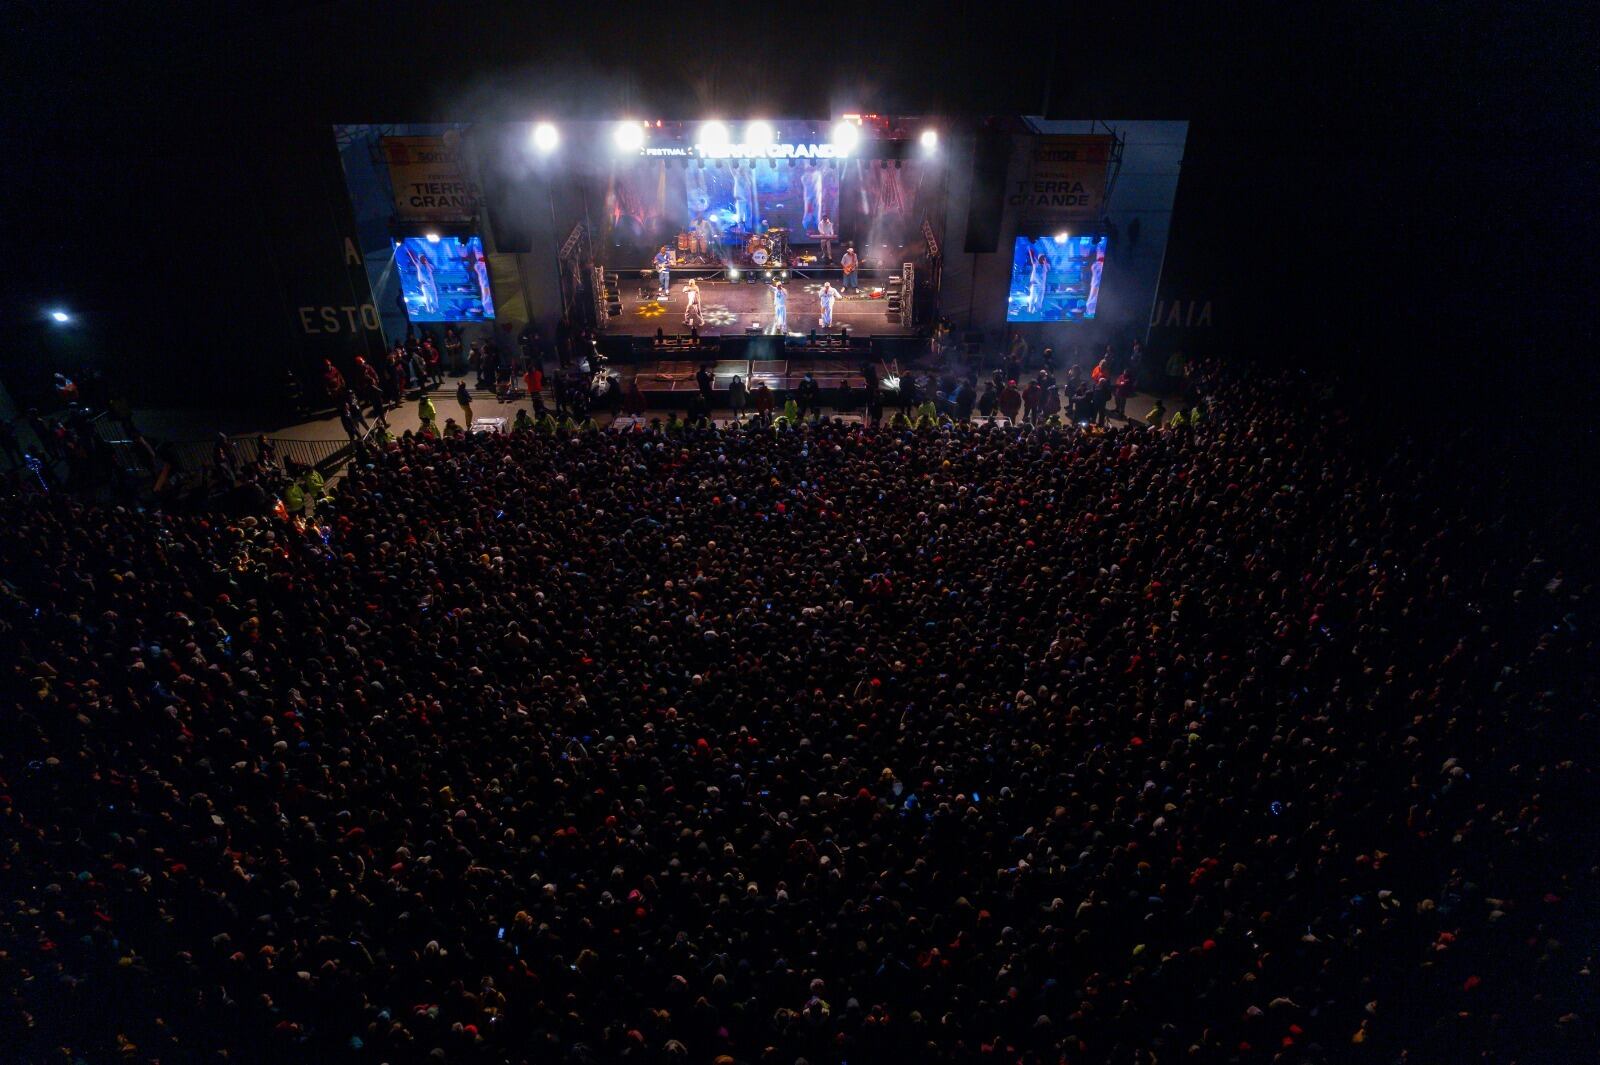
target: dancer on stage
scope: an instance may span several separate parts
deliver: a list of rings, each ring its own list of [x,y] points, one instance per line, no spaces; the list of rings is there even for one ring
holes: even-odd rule
[[[775,335],[786,335],[788,331],[786,315],[787,311],[787,293],[782,281],[773,281],[770,286],[773,294],[773,321],[770,332]]]
[[[1026,309],[1029,314],[1038,314],[1042,312],[1050,262],[1042,251],[1037,252],[1030,246],[1027,250],[1030,263],[1030,268]]]
[[[834,304],[838,295],[829,282],[824,283],[818,295],[821,311],[819,319],[819,326],[830,329],[833,325]]]
[[[670,276],[671,254],[667,246],[663,244],[654,259],[654,264],[658,278],[659,292],[659,298],[663,300],[668,298],[670,290]]]
[[[701,296],[698,279],[690,279],[686,284],[685,289],[686,305],[683,320],[685,326],[691,329],[702,328],[704,323]]]

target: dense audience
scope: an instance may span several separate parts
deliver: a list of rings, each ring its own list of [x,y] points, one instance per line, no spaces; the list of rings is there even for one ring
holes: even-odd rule
[[[1292,379],[1250,386],[1199,374],[1204,414],[1173,429],[805,426],[408,437],[362,455],[315,518],[178,516],[33,495],[0,502],[6,676],[0,749],[0,1058],[29,1061],[878,1062],[1466,1061],[1579,1060],[1594,1050],[1594,855],[1581,836],[1595,740],[1584,587],[1418,456],[1372,457]]]

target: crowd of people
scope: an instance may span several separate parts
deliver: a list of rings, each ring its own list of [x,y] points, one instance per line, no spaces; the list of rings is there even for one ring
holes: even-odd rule
[[[1297,376],[1257,382],[1198,371],[1205,416],[1172,427],[780,424],[408,436],[366,448],[316,515],[175,515],[35,494],[0,500],[0,633],[7,651],[0,746],[0,1037],[20,1061],[705,1062],[709,1063],[1581,1060],[1595,1051],[1595,861],[1580,832],[1594,789],[1593,636],[1584,583],[1457,484],[1436,449],[1373,454]]]

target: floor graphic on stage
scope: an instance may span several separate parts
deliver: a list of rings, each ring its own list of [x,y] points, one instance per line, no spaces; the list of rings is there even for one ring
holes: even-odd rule
[[[705,335],[742,334],[751,329],[767,332],[773,325],[774,311],[772,291],[767,285],[701,282],[701,333]],[[667,298],[623,298],[621,314],[612,318],[607,327],[613,332],[651,335],[659,329],[670,335],[689,331],[683,320],[686,306],[682,287],[675,282]],[[836,296],[833,308],[832,329],[847,329],[854,335],[903,335],[911,330],[891,314],[881,289],[876,286],[855,297]],[[827,327],[819,326],[823,308],[819,296],[822,282],[798,282],[788,286],[787,319],[789,335],[804,335],[815,329],[827,332]]]

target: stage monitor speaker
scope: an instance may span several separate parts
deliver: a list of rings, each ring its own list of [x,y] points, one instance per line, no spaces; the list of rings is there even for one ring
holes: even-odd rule
[[[968,253],[994,253],[999,242],[1011,148],[1011,137],[1004,132],[990,131],[979,134],[975,148],[964,251]]]
[[[475,139],[483,205],[489,221],[496,251],[502,253],[530,253],[533,249],[539,207],[547,209],[547,190],[532,187],[543,180],[531,173],[519,155],[522,149],[513,142],[516,137],[489,123]]]

